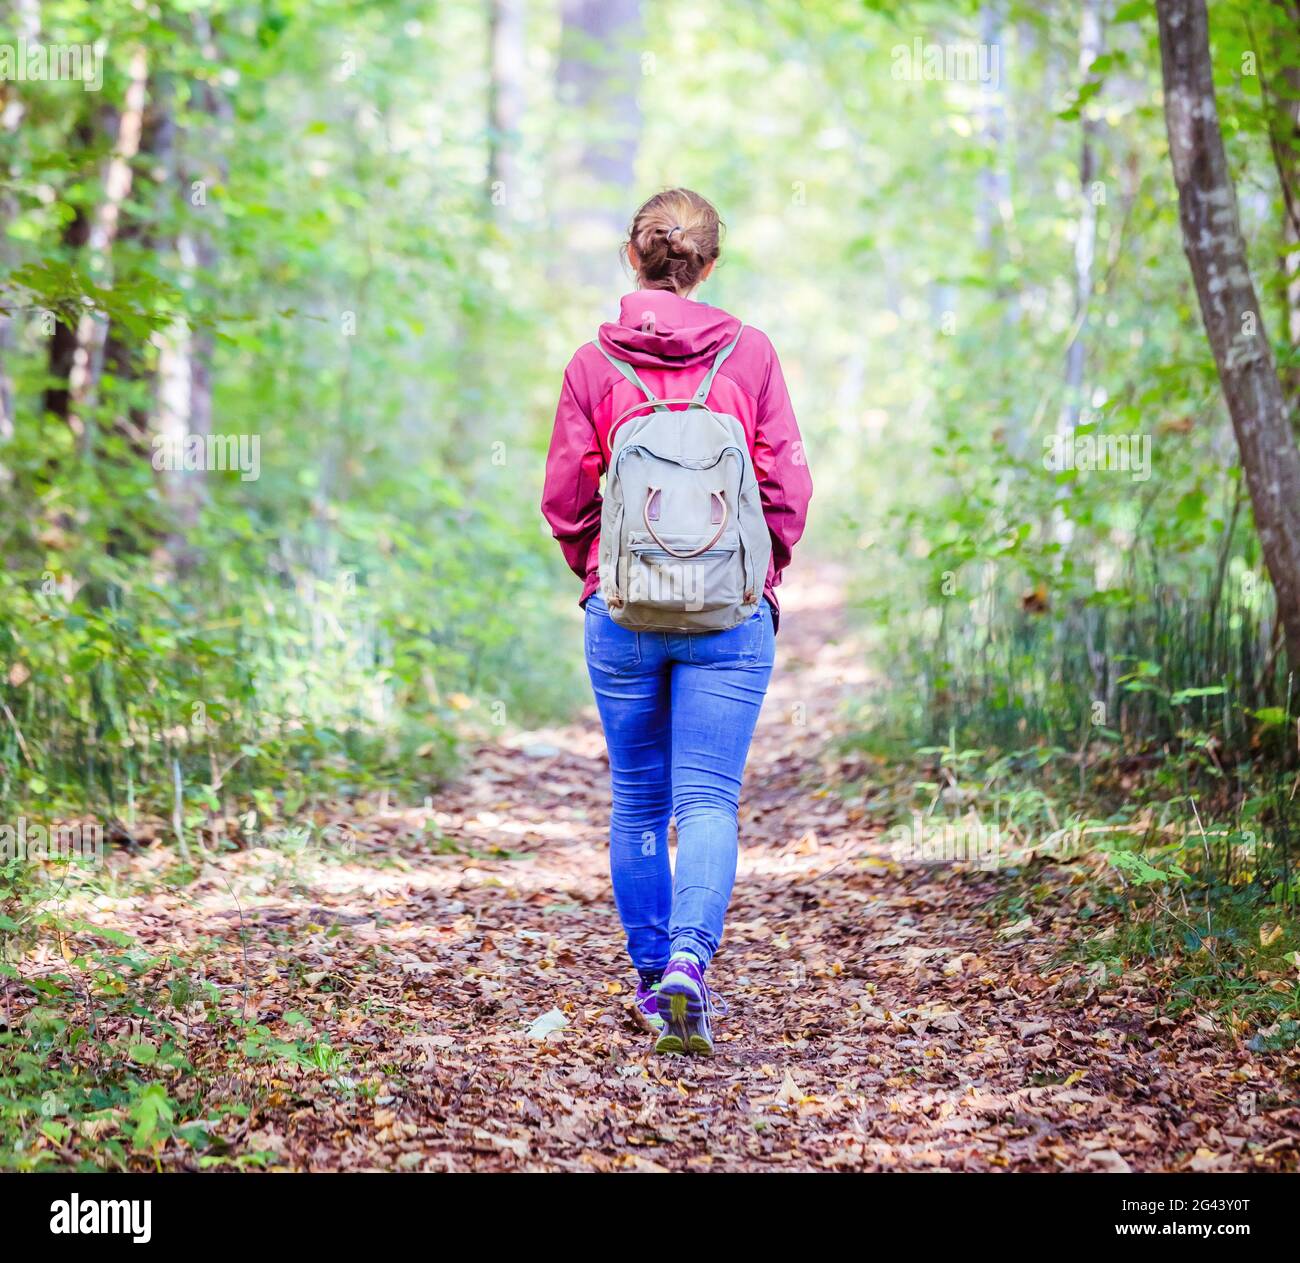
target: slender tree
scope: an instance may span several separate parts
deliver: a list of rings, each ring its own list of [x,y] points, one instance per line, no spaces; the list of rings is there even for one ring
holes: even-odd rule
[[[524,0],[492,0],[489,31],[490,54],[489,147],[489,196],[499,218],[507,218],[511,208],[517,204],[520,195],[516,184],[518,133],[524,110],[524,74],[526,54]]]
[[[641,121],[639,98],[642,70],[638,46],[643,30],[640,0],[563,0],[560,53],[556,79],[559,98],[582,122],[580,138],[561,154],[559,186],[562,209],[556,217],[565,241],[563,273],[591,286],[605,286],[617,276],[614,251],[626,226],[633,187]]]
[[[1293,61],[1300,48],[1300,5],[1294,0],[1275,0],[1266,15],[1267,66],[1261,61],[1259,73],[1270,142],[1281,195],[1283,249],[1281,262],[1284,278],[1282,313],[1291,348],[1291,362],[1281,373],[1284,392],[1292,409],[1293,427],[1297,421],[1295,410],[1300,397],[1300,369],[1295,362],[1300,349],[1300,66]],[[1254,40],[1254,25],[1247,26]]]
[[[1227,166],[1214,91],[1205,0],[1157,0],[1166,120],[1174,178],[1177,186],[1184,244],[1239,449],[1265,562],[1273,582],[1290,665],[1300,670],[1300,454],[1288,425],[1287,410],[1250,271],[1239,221],[1235,189]]]
[[[1094,103],[1084,102],[1080,111],[1079,196],[1074,245],[1074,300],[1070,338],[1065,357],[1064,399],[1058,419],[1058,432],[1069,443],[1080,423],[1088,394],[1085,377],[1087,359],[1088,313],[1093,296],[1098,222],[1098,208],[1093,189],[1098,167],[1097,151],[1101,124]],[[1081,8],[1078,65],[1081,87],[1096,83],[1091,68],[1103,50],[1102,0],[1084,0]],[[1054,516],[1055,535],[1065,545],[1073,535],[1073,521],[1059,507],[1070,496],[1071,484],[1063,484],[1058,493],[1058,510]]]
[[[1062,429],[1070,433],[1078,426],[1085,396],[1086,332],[1088,306],[1092,299],[1098,211],[1093,188],[1097,175],[1097,145],[1101,124],[1095,110],[1085,103],[1080,116],[1081,134],[1079,168],[1079,216],[1077,221],[1074,251],[1075,275],[1074,310],[1071,340],[1067,350],[1065,379],[1066,399],[1061,421]],[[1103,36],[1100,0],[1084,0],[1081,10],[1079,68],[1084,83],[1089,83],[1091,66],[1101,54]]]
[[[148,75],[147,55],[143,45],[137,45],[130,54],[126,95],[118,121],[115,142],[105,176],[103,196],[89,230],[88,244],[93,255],[101,260],[107,270],[122,218],[122,209],[131,191],[133,176],[133,162],[139,152],[143,131]],[[83,315],[78,325],[68,381],[70,404],[67,421],[79,437],[87,433],[84,415],[94,400],[102,368],[108,323],[102,317]]]
[[[64,422],[69,420],[71,396],[69,385],[78,344],[78,321],[64,312],[54,327],[49,340],[47,370],[48,383],[44,391],[43,406],[46,412]],[[78,261],[89,240],[91,220],[85,205],[77,201],[60,235],[59,253],[70,261]],[[96,130],[89,114],[84,114],[77,122],[68,138],[66,151],[71,159],[85,161],[86,154],[95,145]]]
[[[12,438],[15,431],[13,391],[8,365],[9,356],[14,342],[12,316],[0,310],[0,443]],[[0,83],[0,137],[9,140],[19,131],[26,109],[25,103],[11,82]],[[40,13],[38,0],[14,0],[6,16],[19,34],[30,41],[38,39],[40,28]],[[8,221],[16,210],[16,201],[8,187],[0,188],[0,221]],[[0,255],[0,263],[8,264],[8,250],[4,247],[4,255]],[[0,466],[0,483],[5,479],[5,471]]]
[[[149,256],[163,250],[166,244],[158,228],[165,199],[170,196],[175,131],[166,90],[158,79],[151,77],[131,196],[121,209],[116,242],[119,255],[128,247],[138,255]],[[112,424],[136,453],[148,459],[150,452],[148,434],[153,403],[154,375],[139,339],[117,322],[110,322],[105,335],[103,357],[104,367],[117,381],[142,383],[144,388],[134,392],[130,403],[120,409]]]
[[[198,11],[190,18],[194,41],[206,72],[193,80],[186,126],[179,142],[175,189],[181,204],[177,252],[181,270],[200,293],[211,296],[219,260],[217,237],[220,225],[217,191],[228,182],[227,135],[234,113],[217,75],[222,53],[208,16]],[[183,442],[187,435],[211,434],[215,338],[210,318],[193,323],[179,318],[156,339],[159,351],[158,429],[174,441]],[[168,471],[163,479],[164,492],[178,528],[169,541],[168,551],[172,564],[182,573],[196,566],[200,554],[196,528],[210,492],[203,471]]]

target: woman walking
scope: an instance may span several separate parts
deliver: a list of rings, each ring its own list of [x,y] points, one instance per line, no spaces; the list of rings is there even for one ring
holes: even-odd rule
[[[704,976],[720,942],[738,860],[737,809],[748,750],[773,665],[778,608],[774,590],[804,528],[812,481],[777,356],[765,334],[692,297],[719,258],[721,223],[713,205],[694,192],[679,188],[655,195],[636,212],[624,250],[640,288],[622,298],[619,318],[575,354],[566,370],[548,457],[542,508],[570,566],[583,581],[586,660],[609,751],[613,801],[610,828],[610,862],[614,896],[638,979],[637,1005],[661,1052],[711,1053],[713,1002]],[[667,838],[670,816],[677,828],[676,872],[670,866]]]

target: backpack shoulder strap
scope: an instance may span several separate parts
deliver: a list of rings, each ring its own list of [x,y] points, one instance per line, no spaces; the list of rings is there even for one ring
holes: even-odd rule
[[[609,353],[597,340],[593,344],[625,379],[642,391],[647,402],[659,410],[666,410],[663,402],[644,383],[631,365]],[[737,345],[744,327],[742,322],[733,341],[718,351],[707,374],[689,402],[704,405],[718,371]]]
[[[646,396],[646,401],[654,405],[657,410],[666,410],[662,403],[644,383],[631,365],[613,356],[597,341],[592,343],[616,369],[626,379]]]
[[[719,369],[735,348],[743,331],[744,327],[743,322],[737,332],[736,338],[729,344],[718,351],[709,370],[694,396],[694,401],[701,404],[705,403],[715,377]]]

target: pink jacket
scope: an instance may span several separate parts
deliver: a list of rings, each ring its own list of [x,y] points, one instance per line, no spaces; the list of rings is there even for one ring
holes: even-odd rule
[[[583,344],[566,368],[546,465],[542,509],[570,567],[583,580],[582,603],[597,589],[601,508],[600,481],[610,457],[610,422],[643,397],[592,344]],[[709,405],[740,420],[746,433],[772,543],[772,557],[764,589],[776,619],[779,615],[774,590],[804,529],[812,488],[805,452],[777,356],[765,333],[746,325],[735,350],[724,362],[710,390]],[[717,351],[733,341],[741,322],[722,310],[659,290],[641,290],[622,297],[619,320],[601,325],[599,343],[613,355],[632,364],[643,381],[660,398],[689,397],[699,387]]]

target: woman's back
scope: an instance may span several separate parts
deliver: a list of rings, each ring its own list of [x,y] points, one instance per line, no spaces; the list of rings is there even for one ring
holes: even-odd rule
[[[547,463],[543,510],[571,568],[586,581],[580,600],[585,601],[598,586],[600,497],[599,480],[608,468],[613,427],[645,398],[609,361],[600,348],[631,366],[645,385],[661,399],[691,397],[707,374],[716,354],[740,336],[735,348],[721,366],[708,394],[709,407],[738,418],[745,432],[772,543],[772,555],[763,591],[777,611],[774,590],[804,527],[812,487],[806,457],[777,356],[766,335],[724,311],[665,290],[637,290],[621,299],[619,319],[600,326],[597,345],[587,343],[577,351],[567,366]]]

